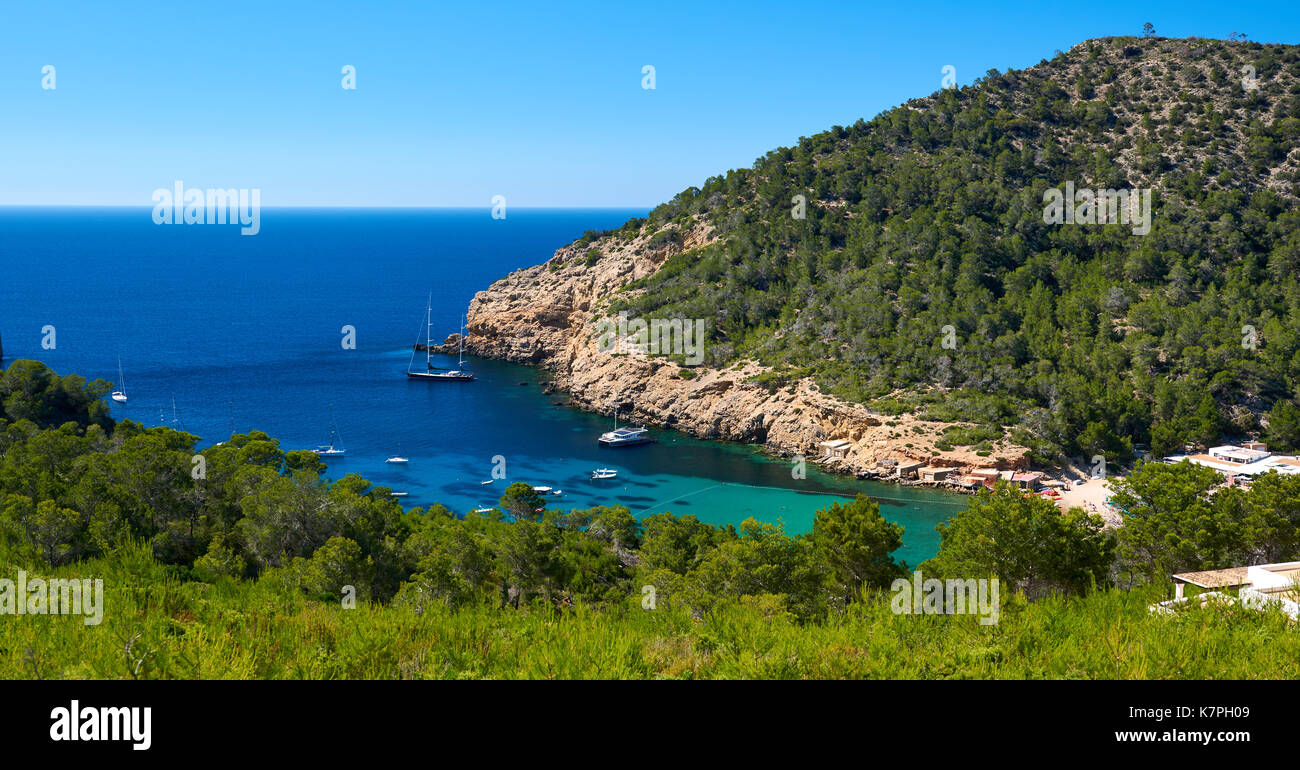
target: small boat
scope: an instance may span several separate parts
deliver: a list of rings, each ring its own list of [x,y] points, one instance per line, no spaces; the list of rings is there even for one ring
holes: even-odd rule
[[[595,480],[602,479],[611,479],[617,477],[617,470],[605,468],[599,468],[592,471],[591,479]]]
[[[476,509],[472,512],[481,514],[485,513],[489,513],[496,509],[489,507],[481,507]]]
[[[472,381],[476,378],[473,373],[464,369],[463,354],[463,334],[458,334],[458,340],[459,356],[457,369],[448,371],[436,371],[431,361],[432,350],[431,331],[431,293],[426,312],[426,341],[424,346],[426,354],[426,366],[424,371],[412,371],[415,352],[413,347],[411,360],[408,364],[407,377],[413,379],[440,381]],[[464,327],[464,319],[462,319],[462,331]]]
[[[408,458],[400,456],[394,456],[386,459],[385,463],[394,464],[406,464],[410,462]]]
[[[495,481],[492,479],[488,479],[490,480],[481,481],[480,484],[483,485],[489,485],[493,483]]]
[[[332,406],[330,410],[331,421],[330,442],[328,446],[318,447],[315,451],[320,457],[328,457],[341,458],[345,456],[345,450],[342,446],[335,447],[337,432],[334,420]]]
[[[564,494],[562,490],[556,489],[550,494],[556,495],[558,495],[556,496]]]
[[[551,492],[552,488],[548,486],[534,486],[532,488],[534,492],[541,494],[546,494]]]
[[[617,422],[617,412],[615,412],[615,429],[601,435],[599,441],[602,445],[610,447],[630,446],[648,443],[652,440],[648,437],[648,429],[642,427],[638,428],[618,427]]]
[[[404,491],[397,491],[393,492],[389,492],[392,497],[405,497],[409,495],[409,493]]]
[[[128,401],[128,398],[125,391],[124,378],[120,358],[119,356],[119,378],[118,385],[119,389],[112,392],[111,395],[112,400],[119,403],[124,403]]]

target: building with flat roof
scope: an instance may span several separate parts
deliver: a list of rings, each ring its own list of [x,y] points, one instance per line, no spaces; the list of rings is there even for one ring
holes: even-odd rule
[[[1239,464],[1248,464],[1260,461],[1270,456],[1269,452],[1265,450],[1253,449],[1231,445],[1224,445],[1210,448],[1207,453],[1216,460]]]
[[[1300,473],[1300,459],[1270,453],[1264,444],[1252,442],[1243,446],[1227,445],[1212,447],[1204,453],[1176,455],[1165,458],[1166,463],[1176,463],[1186,460],[1194,464],[1210,468],[1229,478],[1239,476],[1252,477],[1271,471],[1287,474]]]
[[[838,439],[822,442],[819,444],[825,451],[825,459],[835,459],[844,458],[852,445],[852,442],[846,439]]]
[[[904,460],[898,462],[896,471],[899,478],[915,478],[918,471],[925,465],[921,462]]]
[[[1017,486],[1023,489],[1033,490],[1037,488],[1044,474],[1040,472],[1034,471],[1032,472],[1019,472],[1015,473],[1011,476],[1010,481]]]
[[[1186,602],[1192,597],[1185,596],[1184,589],[1189,585],[1202,589],[1201,599],[1216,598],[1223,601],[1234,601],[1234,597],[1221,592],[1231,589],[1237,589],[1236,601],[1249,608],[1258,609],[1276,607],[1293,619],[1300,620],[1300,562],[1286,562],[1175,574],[1171,576],[1175,587],[1175,599],[1157,604],[1151,609],[1168,612],[1174,605]]]
[[[947,479],[951,474],[955,473],[956,469],[949,467],[924,467],[919,470],[919,474],[922,479],[926,481],[939,481]]]

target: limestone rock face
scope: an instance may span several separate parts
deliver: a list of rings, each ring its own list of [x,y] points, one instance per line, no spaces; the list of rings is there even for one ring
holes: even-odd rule
[[[695,367],[683,378],[682,367],[668,359],[636,353],[612,353],[599,351],[597,322],[607,316],[608,299],[632,281],[654,273],[669,257],[716,241],[711,225],[697,221],[673,238],[652,240],[645,232],[628,242],[613,233],[582,247],[574,243],[559,249],[547,263],[513,272],[475,295],[468,310],[466,351],[474,355],[542,366],[553,375],[552,390],[566,391],[576,406],[609,415],[617,410],[622,420],[672,428],[698,437],[762,444],[771,452],[784,456],[802,455],[844,472],[875,473],[879,460],[908,458],[936,465],[967,467],[1014,464],[1024,448],[1000,447],[996,457],[982,458],[969,451],[933,452],[933,444],[946,424],[872,414],[866,407],[823,394],[809,377],[775,390],[747,381],[768,369],[750,360],[726,369]],[[819,442],[845,438],[853,443],[842,459],[826,460]],[[440,347],[455,350],[454,334]]]

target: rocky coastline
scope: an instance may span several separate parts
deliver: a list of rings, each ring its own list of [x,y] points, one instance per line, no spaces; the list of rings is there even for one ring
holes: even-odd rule
[[[548,262],[511,273],[476,294],[469,306],[465,350],[472,355],[537,366],[549,372],[548,391],[565,394],[577,408],[612,416],[616,410],[621,420],[677,430],[699,438],[758,444],[774,457],[803,458],[829,471],[906,485],[970,491],[954,481],[897,478],[890,464],[919,462],[928,467],[955,469],[955,477],[975,468],[1023,469],[1024,448],[1003,441],[989,457],[961,448],[941,450],[934,447],[947,423],[923,420],[911,415],[885,416],[823,392],[809,377],[774,388],[753,380],[769,369],[753,361],[742,361],[727,368],[685,367],[664,358],[632,352],[609,353],[598,349],[596,323],[606,316],[610,299],[632,281],[652,273],[674,254],[706,245],[716,239],[709,224],[698,221],[667,238],[643,231],[627,241],[613,233],[585,244],[578,242],[560,248]],[[433,351],[454,354],[460,338],[455,333]],[[832,453],[822,442],[847,441]]]

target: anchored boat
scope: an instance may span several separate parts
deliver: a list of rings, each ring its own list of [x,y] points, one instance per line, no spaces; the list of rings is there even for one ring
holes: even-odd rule
[[[119,379],[118,383],[119,389],[112,392],[111,397],[115,402],[124,403],[129,401],[125,391],[124,379],[120,356],[119,358]]]
[[[601,435],[599,441],[602,445],[610,447],[617,447],[643,444],[651,441],[646,428],[642,427],[636,428],[618,427],[617,410],[615,416],[615,429]]]
[[[431,329],[431,293],[426,311],[426,341],[424,346],[426,354],[426,366],[424,371],[412,371],[415,352],[414,347],[407,371],[408,378],[431,381],[452,381],[463,382],[472,381],[476,378],[473,373],[464,369],[463,354],[463,347],[464,333],[458,334],[458,366],[456,370],[442,371],[432,365],[431,358],[432,352]],[[464,319],[462,319],[462,332],[464,328]]]
[[[337,432],[334,420],[333,411],[331,405],[330,412],[330,421],[331,425],[330,436],[330,442],[328,446],[319,447],[314,451],[320,456],[324,458],[341,458],[345,456],[345,449],[341,446],[335,447]],[[337,439],[339,444],[341,444],[341,439]]]

